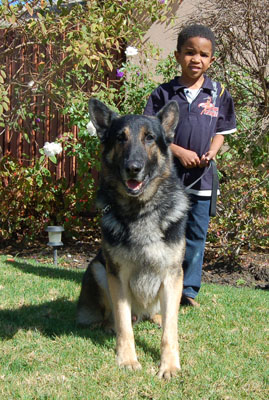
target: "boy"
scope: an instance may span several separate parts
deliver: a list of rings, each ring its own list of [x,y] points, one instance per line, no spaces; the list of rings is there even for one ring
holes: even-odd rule
[[[202,268],[205,244],[210,216],[210,204],[212,188],[212,167],[205,172],[205,167],[209,166],[210,162],[216,155],[224,141],[224,135],[236,132],[236,126],[233,101],[228,91],[224,89],[220,83],[214,82],[204,74],[214,61],[215,41],[214,34],[208,27],[201,25],[191,25],[182,30],[178,35],[177,48],[175,55],[177,61],[180,65],[182,70],[181,76],[159,86],[151,95],[144,111],[144,115],[155,115],[163,106],[167,102],[171,100],[177,100],[180,110],[180,120],[175,132],[174,142],[171,146],[179,176],[186,188],[198,179],[197,183],[187,190],[190,196],[191,206],[188,216],[186,232],[186,252],[183,264],[184,276],[184,286],[181,304],[193,306],[199,306],[195,299],[200,289],[201,284]]]

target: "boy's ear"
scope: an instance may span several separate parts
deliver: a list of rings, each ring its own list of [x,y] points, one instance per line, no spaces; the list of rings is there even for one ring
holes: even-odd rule
[[[174,132],[178,124],[179,120],[179,107],[177,103],[178,102],[171,100],[173,101],[170,101],[160,110],[156,116],[160,121],[165,133],[167,141],[170,143],[173,141],[174,136],[175,132]]]
[[[214,56],[212,56],[210,61],[210,65],[208,66],[211,66],[216,59],[216,57]]]
[[[118,115],[109,108],[103,103],[97,99],[93,98],[91,98],[88,103],[91,120],[96,129],[97,133],[98,136],[101,142],[104,142],[105,138],[105,134],[107,130],[111,124],[114,119],[118,117]]]
[[[178,63],[180,63],[180,52],[179,51],[175,51],[174,54],[175,58]]]

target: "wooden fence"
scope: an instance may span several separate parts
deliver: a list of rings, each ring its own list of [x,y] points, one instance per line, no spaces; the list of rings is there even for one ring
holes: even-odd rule
[[[0,128],[0,157],[6,155],[10,155],[25,165],[33,165],[35,161],[40,155],[39,149],[43,147],[45,142],[52,142],[63,135],[64,132],[70,132],[68,115],[62,115],[56,108],[51,100],[43,95],[38,97],[32,89],[31,98],[31,108],[32,118],[18,119],[19,129],[11,129],[6,125],[5,129]],[[7,53],[5,57],[5,69],[7,77],[7,82],[11,82],[15,80],[25,87],[25,92],[27,92],[27,84],[31,79],[31,75],[37,71],[41,53],[46,56],[45,63],[52,61],[53,48],[50,45],[45,48],[37,44],[25,47],[23,42],[23,38],[16,34],[16,32],[5,29],[0,29],[0,51],[4,51],[12,47],[13,50]],[[76,181],[77,169],[77,165],[75,157],[69,156],[63,151],[58,157],[59,161],[56,165],[49,161],[47,166],[55,177],[57,179],[65,177],[71,185]],[[9,87],[10,111],[17,105],[20,100],[11,83]],[[104,77],[104,81],[108,87],[116,78],[116,71],[107,72]],[[75,139],[78,135],[78,128],[74,125],[71,130]],[[123,54],[115,54],[115,61],[122,60]],[[91,83],[89,82],[85,88],[86,91],[90,91]],[[29,64],[29,53],[31,53],[31,59]]]

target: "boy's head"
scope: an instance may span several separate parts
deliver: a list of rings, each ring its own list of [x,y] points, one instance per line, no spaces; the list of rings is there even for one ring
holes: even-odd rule
[[[202,83],[204,74],[215,60],[214,54],[215,46],[215,40],[213,32],[208,27],[201,25],[192,25],[183,29],[178,36],[177,49],[175,52],[175,57],[181,68],[181,80],[190,87],[199,87]]]
[[[214,55],[215,49],[215,38],[214,34],[211,29],[206,26],[198,24],[193,24],[195,25],[190,25],[186,27],[179,33],[177,41],[177,52],[180,52],[183,45],[191,38],[198,37],[206,39],[210,41],[212,46],[212,56]]]

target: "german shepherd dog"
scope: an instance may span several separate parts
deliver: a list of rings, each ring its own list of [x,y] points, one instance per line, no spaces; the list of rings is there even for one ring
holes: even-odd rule
[[[90,99],[89,104],[89,113],[102,145],[102,164],[99,190],[96,203],[104,210],[101,222],[102,238],[102,250],[89,265],[84,275],[79,299],[77,320],[79,324],[98,324],[102,323],[113,324],[117,338],[117,362],[119,366],[134,370],[142,368],[136,355],[132,322],[147,318],[159,321],[163,328],[161,347],[161,361],[158,376],[167,379],[176,374],[180,368],[177,331],[178,312],[182,291],[183,279],[182,264],[185,248],[185,224],[188,207],[187,197],[177,177],[170,147],[179,118],[179,110],[176,102],[172,101],[162,108],[156,117],[150,117],[139,115],[127,115],[120,117],[97,99]]]

